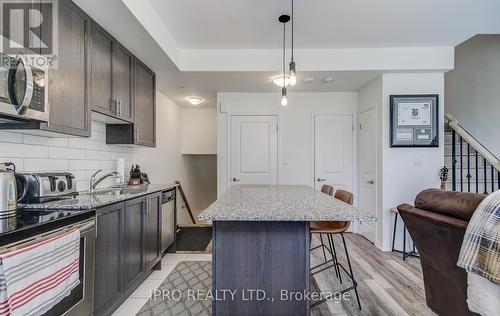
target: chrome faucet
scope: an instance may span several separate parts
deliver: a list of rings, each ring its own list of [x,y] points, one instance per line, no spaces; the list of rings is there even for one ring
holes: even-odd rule
[[[96,171],[92,176],[90,180],[90,186],[89,190],[92,194],[94,192],[97,185],[104,180],[109,177],[113,176],[116,178],[122,178],[122,177],[119,172],[115,171],[110,172],[103,175],[100,178],[96,179],[97,174],[99,174],[102,170],[103,169]]]

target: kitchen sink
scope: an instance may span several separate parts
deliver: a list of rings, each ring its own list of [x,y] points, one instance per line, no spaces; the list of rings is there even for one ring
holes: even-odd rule
[[[98,197],[101,196],[116,196],[134,194],[135,194],[147,191],[147,186],[132,187],[126,184],[118,184],[113,186],[95,190],[94,192],[86,192],[82,194],[89,195]]]

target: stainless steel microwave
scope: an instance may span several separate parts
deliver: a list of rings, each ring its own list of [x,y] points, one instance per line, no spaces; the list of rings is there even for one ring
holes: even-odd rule
[[[28,56],[19,55],[15,57],[0,53],[0,123],[12,120],[33,120],[47,122],[49,121],[48,82],[48,70],[47,61],[43,56],[27,55]]]

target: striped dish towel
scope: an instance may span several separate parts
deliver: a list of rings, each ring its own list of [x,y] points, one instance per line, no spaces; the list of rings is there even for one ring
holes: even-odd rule
[[[79,261],[80,233],[79,229],[75,229],[33,245],[0,255],[0,316],[17,315],[42,315],[68,295],[79,283]]]
[[[496,284],[500,284],[500,189],[485,198],[480,204],[474,213],[468,225],[463,241],[457,265],[463,268],[468,272],[479,275],[487,279]]]

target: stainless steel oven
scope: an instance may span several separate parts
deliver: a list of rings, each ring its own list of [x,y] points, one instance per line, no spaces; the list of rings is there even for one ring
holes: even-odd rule
[[[80,281],[79,285],[72,290],[69,295],[62,300],[45,313],[44,316],[58,316],[62,315],[73,316],[88,316],[93,313],[94,283],[95,231],[95,218],[92,218],[66,226],[20,241],[8,245],[1,248],[0,252],[6,252],[36,244],[48,239],[64,233],[74,228],[80,229],[80,244],[79,273]]]
[[[24,120],[49,121],[49,108],[47,88],[48,84],[48,63],[46,58],[42,56],[32,55],[19,55],[15,57],[0,53],[0,123],[9,123],[13,121]]]

